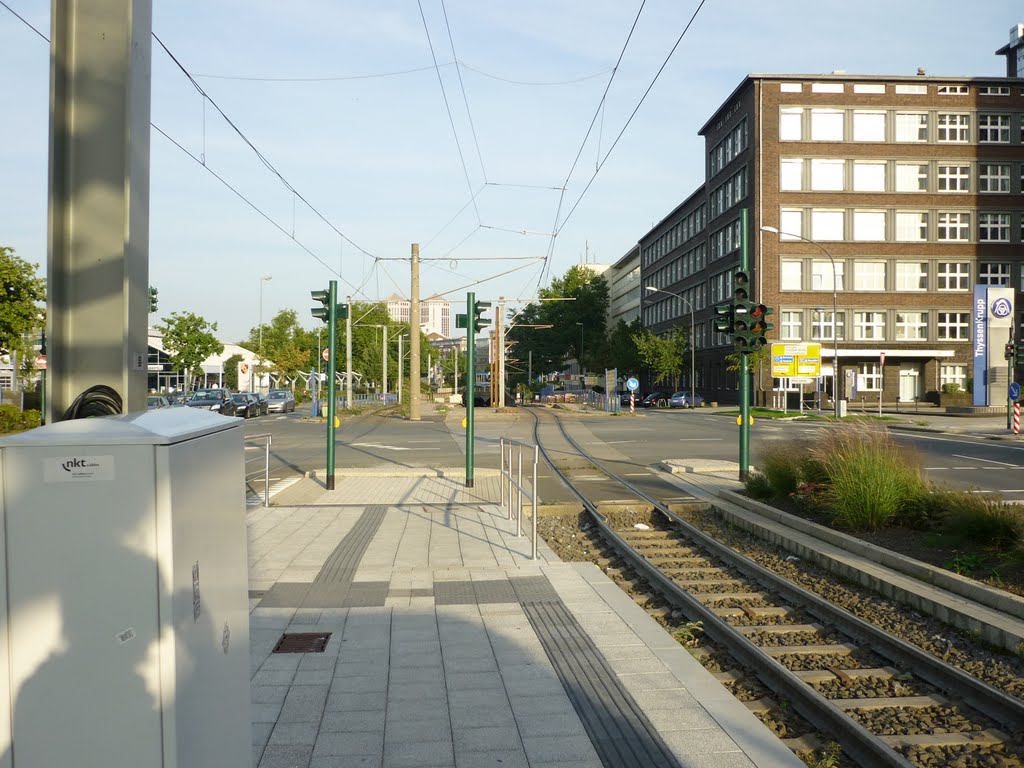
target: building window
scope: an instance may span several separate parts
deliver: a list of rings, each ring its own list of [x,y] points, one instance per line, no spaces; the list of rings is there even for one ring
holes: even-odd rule
[[[844,141],[844,110],[817,108],[811,108],[811,140],[818,141]]]
[[[856,260],[854,267],[854,290],[861,291],[884,291],[886,286],[886,261],[868,261]]]
[[[858,391],[877,391],[881,390],[882,382],[882,374],[879,364],[875,363],[861,363],[857,369],[857,385]]]
[[[980,262],[978,268],[978,284],[991,286],[1010,287],[1010,267],[1009,263],[994,263]]]
[[[947,213],[939,212],[937,216],[937,239],[941,241],[967,241],[970,237],[970,213]]]
[[[896,262],[896,291],[925,291],[927,288],[927,263],[921,262]]]
[[[879,340],[885,338],[885,312],[854,312],[854,340]]]
[[[979,89],[979,95],[986,96],[1009,96],[1010,90],[1008,86],[981,86]]]
[[[895,141],[900,142],[926,142],[928,137],[928,113],[912,112],[897,112],[895,118]]]
[[[884,192],[886,188],[886,162],[861,162],[855,161],[853,165],[853,190],[860,192]]]
[[[811,290],[818,291],[833,291],[844,290],[844,261],[830,261],[814,260],[812,264],[811,281]]]
[[[927,212],[896,211],[895,216],[895,239],[900,242],[920,242],[927,240]]]
[[[966,390],[966,366],[960,365],[940,365],[940,387],[947,385],[956,385],[962,390]]]
[[[844,84],[840,82],[831,82],[825,83],[819,82],[811,84],[811,91],[815,93],[844,93]]]
[[[918,341],[923,340],[927,340],[927,312],[896,312],[896,321],[895,336],[897,340]]]
[[[787,240],[794,240],[799,238],[793,236],[803,236],[803,209],[782,209],[780,212],[780,239]]]
[[[811,239],[818,241],[827,241],[831,240],[838,241],[844,239],[844,224],[845,212],[841,210],[813,209],[811,213]]]
[[[861,93],[880,94],[885,94],[885,84],[881,83],[855,83],[853,86],[854,93],[863,94]]]
[[[803,184],[803,159],[782,159],[780,162],[780,190],[785,191],[801,191]]]
[[[886,216],[885,211],[874,211],[854,210],[853,215],[853,235],[855,241],[882,241],[886,239]]]
[[[880,142],[885,141],[886,119],[886,111],[871,111],[853,110],[853,141]]]
[[[970,271],[970,264],[966,262],[940,262],[937,266],[937,287],[939,291],[965,291],[969,289]]]
[[[802,83],[780,83],[780,92],[786,93],[789,92],[793,92],[798,93],[802,92]]]
[[[1010,213],[985,213],[983,212],[979,214],[979,241],[990,242],[1009,242],[1010,228]]]
[[[937,117],[937,140],[942,143],[968,143],[970,136],[970,116],[966,114],[939,113]]]
[[[920,163],[896,163],[896,180],[895,184],[897,192],[923,192],[928,190],[928,165]]]
[[[938,340],[967,340],[969,337],[969,313],[951,312],[937,312],[937,319],[936,328]]]
[[[978,116],[978,139],[979,143],[1009,143],[1010,139],[1010,115],[985,115],[983,114]]]
[[[969,87],[965,85],[946,85],[937,87],[937,95],[968,95],[969,91]]]
[[[802,121],[804,108],[791,108],[783,107],[780,111],[780,118],[779,137],[781,141],[799,141],[803,139]]]
[[[781,313],[780,334],[781,338],[785,340],[800,340],[802,337],[802,327],[803,313],[800,311],[785,311]]]
[[[1010,164],[979,163],[978,191],[984,193],[1008,193],[1010,189]]]
[[[841,160],[811,159],[811,189],[815,191],[844,191],[844,179],[845,161]]]
[[[797,291],[802,290],[802,261],[794,260],[784,261],[781,262],[780,283],[780,290],[790,290]]]
[[[835,325],[833,322],[833,312],[830,310],[816,311],[812,319],[812,329],[811,327],[812,338],[816,340],[829,341],[834,340],[838,334],[839,341],[845,339],[845,312],[838,312],[836,316],[837,319]]]
[[[949,165],[939,164],[938,168],[937,183],[938,191],[943,192],[967,192],[970,188],[969,184],[970,176],[970,166],[965,164]]]

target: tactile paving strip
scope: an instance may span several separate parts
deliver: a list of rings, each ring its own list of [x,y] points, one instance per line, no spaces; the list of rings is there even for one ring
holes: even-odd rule
[[[602,655],[563,603],[548,601],[523,603],[523,608],[555,669],[605,768],[681,768],[677,761],[630,694],[622,685]]]
[[[314,581],[316,583],[351,583],[359,563],[385,516],[387,507],[381,505],[367,507],[353,527],[327,559]]]

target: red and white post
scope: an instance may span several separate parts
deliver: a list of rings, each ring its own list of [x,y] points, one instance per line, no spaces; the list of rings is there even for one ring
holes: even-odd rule
[[[631,391],[630,396],[629,409],[631,414],[635,414],[635,393]]]
[[[1020,434],[1020,403],[1016,401],[1013,404],[1013,434]]]

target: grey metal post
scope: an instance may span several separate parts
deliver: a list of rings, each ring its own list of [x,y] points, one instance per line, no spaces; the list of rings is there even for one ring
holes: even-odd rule
[[[269,459],[272,436],[268,435],[265,447],[265,463],[264,472],[265,484],[264,507],[269,507]]]
[[[149,304],[148,294],[152,0],[51,0],[51,24],[47,292],[48,384],[47,423],[58,421],[75,398],[92,385],[108,385],[119,393],[125,412],[146,410]]]
[[[505,467],[504,444],[504,438],[500,436],[499,441],[500,469],[500,478],[499,482],[500,494],[500,503],[503,508],[505,505]]]
[[[350,409],[353,407],[352,368],[352,313],[353,313],[351,296],[346,297],[348,309],[346,320],[346,407]]]
[[[421,355],[420,344],[420,277],[419,244],[415,243],[411,245],[411,281],[410,304],[410,390],[409,419],[413,421],[421,421],[420,360]]]
[[[507,481],[508,485],[508,499],[509,503],[508,508],[508,520],[512,520],[512,492],[513,488],[512,484],[513,460],[513,444],[510,442],[508,446],[508,477]]]
[[[522,510],[523,504],[522,481],[522,447],[520,444],[518,458],[518,476],[517,499],[517,536],[522,536]]]
[[[538,545],[537,542],[538,518],[538,498],[537,471],[539,455],[539,448],[536,444],[534,447],[534,457],[532,475],[532,536],[531,559],[536,561]]]

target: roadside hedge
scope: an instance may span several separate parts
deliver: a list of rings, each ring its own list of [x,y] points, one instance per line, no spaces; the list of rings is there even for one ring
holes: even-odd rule
[[[34,428],[40,425],[41,413],[37,410],[22,411],[14,405],[0,405],[0,434],[19,432]]]

